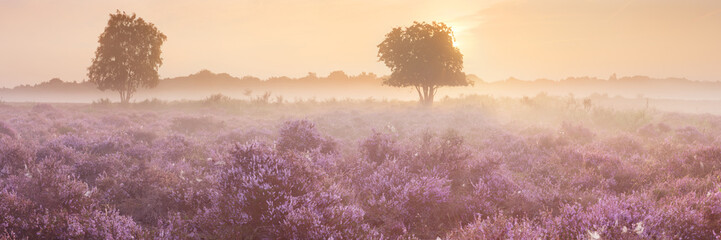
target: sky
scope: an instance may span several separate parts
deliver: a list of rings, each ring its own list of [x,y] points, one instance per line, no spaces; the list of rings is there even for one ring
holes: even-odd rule
[[[464,55],[465,72],[479,76],[485,81],[497,81],[512,77],[529,80],[541,78],[558,79],[574,76],[589,76],[606,78],[615,73],[619,76],[644,75],[658,77],[683,77],[694,80],[707,81],[721,81],[721,0],[677,1],[665,0],[509,0],[465,1],[390,0],[386,1],[352,0],[243,0],[239,1],[221,0],[133,0],[121,1],[71,0],[0,0],[0,87],[12,87],[23,84],[36,84],[56,77],[66,81],[84,81],[97,44],[97,39],[104,29],[110,14],[118,10],[134,13],[152,23],[169,38],[162,47],[164,63],[159,72],[161,78],[190,75],[204,69],[239,76],[251,75],[263,78],[278,76],[302,77],[313,71],[322,77],[335,70],[342,70],[349,74],[371,72],[382,75],[390,72],[377,58],[377,45],[392,28],[411,25],[413,21],[441,21],[453,27],[459,49]]]

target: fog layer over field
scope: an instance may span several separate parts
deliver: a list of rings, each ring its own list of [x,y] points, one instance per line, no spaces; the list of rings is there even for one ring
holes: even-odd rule
[[[473,75],[467,75],[468,79],[474,82],[474,86],[462,87],[446,87],[439,90],[437,98],[457,98],[472,95],[518,98],[546,95],[573,98],[578,101],[588,98],[597,104],[610,107],[639,109],[652,108],[668,111],[721,114],[721,82],[702,82],[676,78],[654,78],[642,76],[617,77],[613,75],[608,78],[580,77],[552,80],[543,79],[533,80],[521,80],[513,78],[497,82],[488,82]],[[238,77],[204,70],[185,77],[162,79],[157,87],[152,89],[140,89],[134,101],[158,100],[163,101],[202,100],[216,94],[221,94],[234,99],[250,101],[291,102],[302,101],[359,100],[418,101],[417,93],[411,88],[396,88],[382,85],[382,79],[388,77],[367,73],[350,76],[341,71],[336,71],[327,76],[317,76],[314,72],[299,78],[279,77],[260,79],[252,76]],[[70,82],[59,79],[53,79],[37,85],[25,85],[12,88],[0,89],[0,100],[8,102],[56,102],[85,103],[96,102],[102,99],[118,100],[117,92],[97,90],[93,84],[88,82]]]

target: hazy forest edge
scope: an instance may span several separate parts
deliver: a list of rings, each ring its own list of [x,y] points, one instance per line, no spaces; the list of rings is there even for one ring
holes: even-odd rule
[[[318,76],[314,72],[302,77],[274,77],[263,79],[251,76],[238,77],[223,73],[214,73],[208,70],[203,70],[187,76],[161,79],[155,89],[139,89],[135,101],[157,98],[165,101],[182,100],[200,100],[214,94],[221,94],[239,99],[246,98],[249,91],[254,96],[269,92],[276,96],[282,96],[287,100],[316,98],[317,100],[334,99],[394,99],[412,101],[417,99],[414,90],[410,89],[381,86],[385,77],[370,73],[363,73],[352,75],[339,71],[333,72],[326,76]],[[463,95],[490,95],[498,97],[531,97],[541,93],[564,97],[572,93],[578,97],[585,97],[595,94],[633,98],[671,99],[686,100],[721,100],[721,82],[709,82],[695,81],[682,78],[656,78],[644,76],[612,77],[607,78],[585,77],[570,77],[565,79],[553,80],[546,79],[526,80],[511,78],[505,80],[489,82],[470,74],[466,77],[474,82],[474,86],[454,87],[447,87],[440,90],[438,99],[448,96],[453,98]],[[23,85],[10,88],[0,88],[0,100],[8,102],[65,102],[88,103],[107,97],[117,102],[117,93],[99,91],[95,85],[89,82],[64,80],[55,78],[36,85]],[[298,89],[315,89],[311,92]]]

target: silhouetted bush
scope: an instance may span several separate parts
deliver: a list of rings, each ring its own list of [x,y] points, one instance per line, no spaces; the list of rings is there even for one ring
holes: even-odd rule
[[[232,99],[229,97],[219,93],[220,94],[215,94],[210,96],[203,100],[203,103],[208,104],[218,104],[230,102]]]
[[[111,105],[112,103],[109,98],[101,98],[97,100],[92,102],[92,106],[99,107],[106,107]]]

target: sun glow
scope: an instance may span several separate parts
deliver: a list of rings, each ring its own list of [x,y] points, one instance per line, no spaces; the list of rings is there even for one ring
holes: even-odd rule
[[[454,38],[452,43],[454,47],[458,48],[462,45],[460,41],[459,40],[459,36],[463,35],[461,34],[468,28],[460,24],[449,24],[450,27],[453,33]]]

